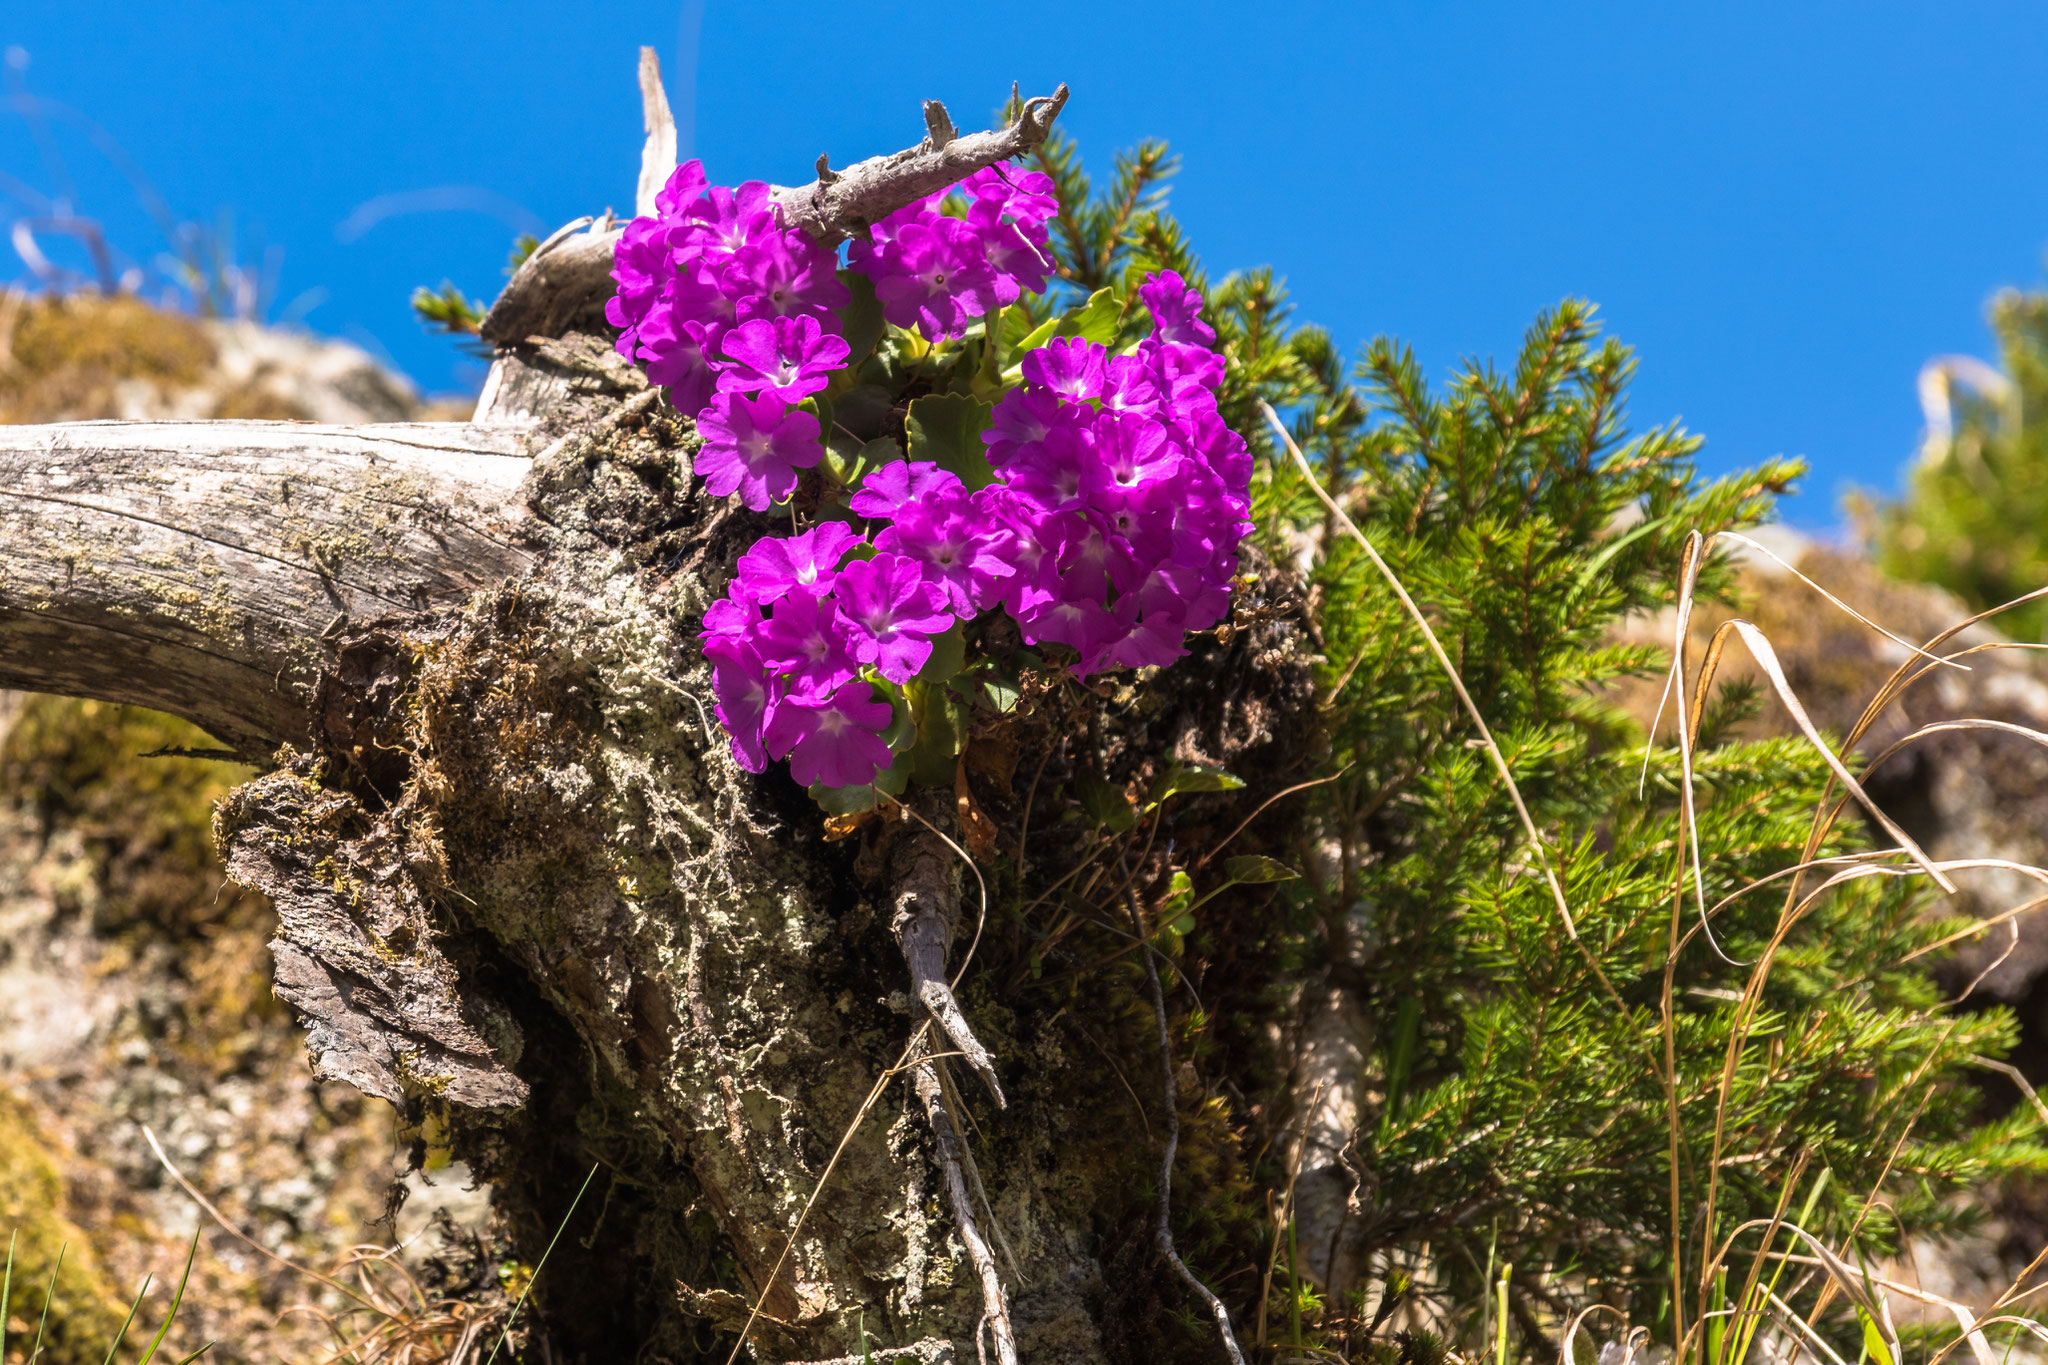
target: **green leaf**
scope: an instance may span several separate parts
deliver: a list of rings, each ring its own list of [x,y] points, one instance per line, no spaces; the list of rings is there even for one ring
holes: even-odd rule
[[[1234,882],[1242,884],[1254,884],[1271,883],[1297,879],[1300,875],[1297,871],[1278,861],[1262,855],[1244,855],[1228,859],[1225,864],[1226,875]]]
[[[848,287],[852,295],[851,301],[838,311],[842,326],[842,335],[849,348],[847,367],[857,367],[871,355],[886,330],[882,308],[875,294],[873,283],[865,274],[849,269],[839,271],[839,277]]]
[[[1177,764],[1156,782],[1149,796],[1147,809],[1156,808],[1177,794],[1186,793],[1213,792],[1241,789],[1246,785],[1242,780],[1220,768],[1196,764]]]
[[[909,778],[923,785],[941,786],[950,784],[953,779],[958,755],[964,745],[967,727],[964,708],[944,688],[929,688],[920,683],[914,683],[907,689],[913,714],[917,721],[917,739],[905,756]]]
[[[1877,1365],[1895,1365],[1889,1348],[1879,1327],[1866,1311],[1859,1307],[1856,1311],[1862,1325],[1863,1344],[1868,1357]]]
[[[885,437],[870,441],[852,450],[853,441],[842,434],[836,439],[841,443],[829,451],[826,465],[832,466],[832,473],[843,488],[856,488],[867,473],[883,464],[904,459],[902,447],[892,438]]]
[[[907,414],[908,454],[912,461],[933,461],[958,477],[971,489],[987,486],[994,481],[994,471],[987,460],[981,435],[990,421],[991,405],[971,397],[952,395],[928,395],[911,402]]]
[[[892,686],[887,688],[893,712],[891,724],[881,733],[881,737],[898,755],[905,751],[914,743],[916,734],[916,721],[908,700],[899,689]]]
[[[994,314],[984,320],[984,335],[980,360],[971,382],[971,391],[977,397],[993,402],[1000,398],[1004,390],[1003,373],[1005,352],[1002,342],[1003,331],[1002,320],[1007,310],[999,307]]]
[[[1099,825],[1115,833],[1127,832],[1134,827],[1137,817],[1122,787],[1093,772],[1084,772],[1077,783],[1077,794],[1086,813]]]
[[[1020,341],[1015,349],[1017,355],[1039,348],[1058,338],[1078,336],[1106,346],[1114,340],[1123,311],[1123,302],[1110,286],[1096,291],[1084,302],[1041,324]],[[1005,371],[1006,381],[1021,378],[1021,361]]]
[[[810,797],[827,813],[833,815],[845,815],[859,813],[872,809],[879,799],[873,786],[845,787],[829,787],[821,783],[814,783],[808,790]]]
[[[959,674],[965,662],[965,646],[964,625],[956,620],[954,625],[933,639],[932,653],[916,676],[917,682],[934,685],[944,683]]]
[[[1014,710],[1022,694],[1016,680],[992,673],[979,680],[979,689],[990,706],[999,713],[1007,713]]]
[[[1106,287],[1097,291],[1083,304],[1063,315],[1054,331],[1057,337],[1079,337],[1106,346],[1114,340],[1123,311],[1123,302],[1112,288]]]

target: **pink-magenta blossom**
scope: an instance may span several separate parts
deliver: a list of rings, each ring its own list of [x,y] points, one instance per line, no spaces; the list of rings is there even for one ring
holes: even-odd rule
[[[864,477],[861,488],[850,500],[850,510],[861,516],[873,518],[890,517],[909,505],[952,498],[963,492],[964,486],[958,476],[929,461],[888,460],[878,465]]]
[[[758,318],[738,324],[722,339],[717,387],[721,392],[756,393],[792,404],[825,388],[830,372],[842,366],[848,355],[848,344],[838,336],[824,333],[816,318],[806,315],[797,317]]]
[[[805,699],[791,698],[776,707],[764,738],[768,754],[789,756],[792,778],[803,786],[856,787],[868,785],[893,757],[881,734],[892,721],[892,706],[874,698],[870,684],[853,680],[824,697]]]
[[[838,603],[827,588],[793,589],[776,603],[765,623],[754,632],[753,639],[764,663],[789,675],[790,696],[810,699],[830,693],[857,674],[856,633],[840,612]]]
[[[800,535],[763,537],[738,560],[731,591],[734,598],[765,605],[773,603],[795,588],[809,588],[830,582],[841,561],[858,540],[852,528],[842,522],[827,521]]]
[[[738,492],[745,506],[760,512],[792,493],[797,481],[796,470],[816,465],[823,456],[818,419],[804,410],[787,407],[773,397],[749,398],[734,394],[719,394],[698,420],[698,430],[705,440],[693,466],[711,494],[722,497]]]
[[[904,556],[885,553],[868,560],[849,563],[834,582],[834,591],[844,615],[859,631],[855,655],[891,682],[906,683],[918,673],[932,653],[931,638],[954,624],[943,591],[924,576],[923,565]]]

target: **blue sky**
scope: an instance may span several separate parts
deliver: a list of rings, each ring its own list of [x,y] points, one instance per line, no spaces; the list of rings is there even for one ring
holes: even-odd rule
[[[1704,463],[1715,471],[1779,453],[1807,456],[1816,468],[1790,519],[1828,525],[1847,486],[1893,487],[1919,431],[1912,379],[1931,354],[1988,351],[1983,304],[1999,284],[2039,285],[2048,219],[2048,6],[2021,3],[1417,4],[1067,3],[943,7],[906,3],[740,5],[729,0],[368,4],[15,0],[0,12],[0,45],[27,52],[26,89],[88,117],[115,139],[182,217],[230,213],[242,240],[280,250],[278,308],[387,356],[431,391],[464,387],[479,373],[448,342],[421,333],[405,306],[412,286],[451,278],[474,294],[492,293],[514,227],[630,204],[640,136],[633,66],[639,43],[659,48],[685,123],[714,180],[804,180],[820,150],[842,163],[914,141],[920,97],[944,98],[964,126],[981,121],[1017,79],[1030,94],[1067,80],[1075,92],[1063,121],[1096,167],[1142,136],[1167,137],[1185,157],[1172,202],[1214,272],[1269,262],[1289,278],[1301,312],[1353,346],[1382,331],[1410,341],[1438,376],[1462,355],[1508,355],[1535,310],[1569,293],[1590,297],[1642,360],[1632,411],[1638,425],[1678,417],[1709,438]],[[48,125],[77,205],[133,256],[162,249],[134,191],[67,114]],[[0,107],[0,172],[46,196],[66,192],[18,111]],[[451,199],[469,207],[377,215]],[[0,246],[0,280],[19,267]]]

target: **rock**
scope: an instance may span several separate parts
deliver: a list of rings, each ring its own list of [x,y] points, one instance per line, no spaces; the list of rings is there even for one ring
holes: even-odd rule
[[[51,298],[0,291],[0,421],[17,423],[91,419],[252,418],[346,424],[416,420],[427,414],[413,385],[352,343],[245,321],[218,321],[161,312],[133,298],[86,295]]]
[[[1979,720],[2048,733],[2048,660],[2039,651],[2015,647],[1988,624],[1971,626],[1936,648],[1942,654],[1969,652],[1962,668],[1926,665],[1911,650],[1852,618],[1782,567],[1750,551],[1745,554],[1745,613],[1771,641],[1791,687],[1817,726],[1838,741],[1863,726],[1852,752],[1868,764],[1924,727]],[[1861,776],[1873,799],[1935,859],[1992,859],[2048,867],[2048,748],[2011,730],[1945,729],[1911,742]],[[1904,640],[1923,646],[1973,615],[1958,599],[1933,586],[1893,582],[1854,554],[1781,536],[1766,543],[1801,572]],[[2031,912],[2011,922],[2017,931],[1993,931],[1961,948],[1950,975],[1958,989],[1983,973],[1979,991],[2006,1003],[2026,1000],[2048,975],[2048,919]],[[1994,916],[2048,892],[2048,887],[2010,870],[1976,869],[1956,872],[1958,908],[1981,917]],[[1797,733],[1791,719],[1744,648],[1731,640],[1716,679],[1749,679],[1763,691],[1763,710],[1741,730],[1751,736]],[[1715,628],[1736,613],[1709,607],[1696,612],[1690,655],[1696,669]],[[1673,618],[1668,612],[1632,625],[1626,638],[1669,645]],[[1630,684],[1626,704],[1644,720],[1654,711],[1662,679]],[[1866,708],[1901,668],[1916,676],[1900,695],[1865,721]],[[2048,1026],[2046,1019],[2022,1021],[2030,1027]]]

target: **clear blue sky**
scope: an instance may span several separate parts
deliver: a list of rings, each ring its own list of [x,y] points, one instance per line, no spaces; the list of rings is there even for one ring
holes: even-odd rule
[[[1018,79],[1029,94],[1067,80],[1075,92],[1064,121],[1097,167],[1143,135],[1170,138],[1186,161],[1172,201],[1213,272],[1270,262],[1290,279],[1301,312],[1353,346],[1382,331],[1410,340],[1436,375],[1463,354],[1507,355],[1535,310],[1569,293],[1591,297],[1643,361],[1632,413],[1640,424],[1676,416],[1707,436],[1710,469],[1786,452],[1816,465],[1792,520],[1827,525],[1850,483],[1892,488],[1920,427],[1912,378],[1932,353],[1988,350],[1983,303],[2001,283],[2039,284],[2048,226],[2048,9],[2038,3],[1484,3],[986,4],[531,3],[357,4],[15,0],[0,10],[0,44],[28,52],[27,89],[85,114],[113,136],[184,217],[230,211],[241,231],[283,251],[278,306],[311,303],[307,324],[381,350],[431,391],[474,383],[475,367],[410,320],[409,289],[445,278],[488,296],[516,222],[552,223],[631,200],[640,136],[633,67],[638,44],[656,45],[713,180],[804,180],[819,150],[838,163],[902,146],[919,135],[918,98],[943,97],[963,124],[980,122]],[[82,210],[135,256],[161,247],[135,196],[77,128],[52,127]],[[0,172],[46,195],[61,190],[22,118],[0,108]],[[363,211],[380,197],[453,187],[477,207],[381,217]],[[18,267],[0,246],[0,280]]]

